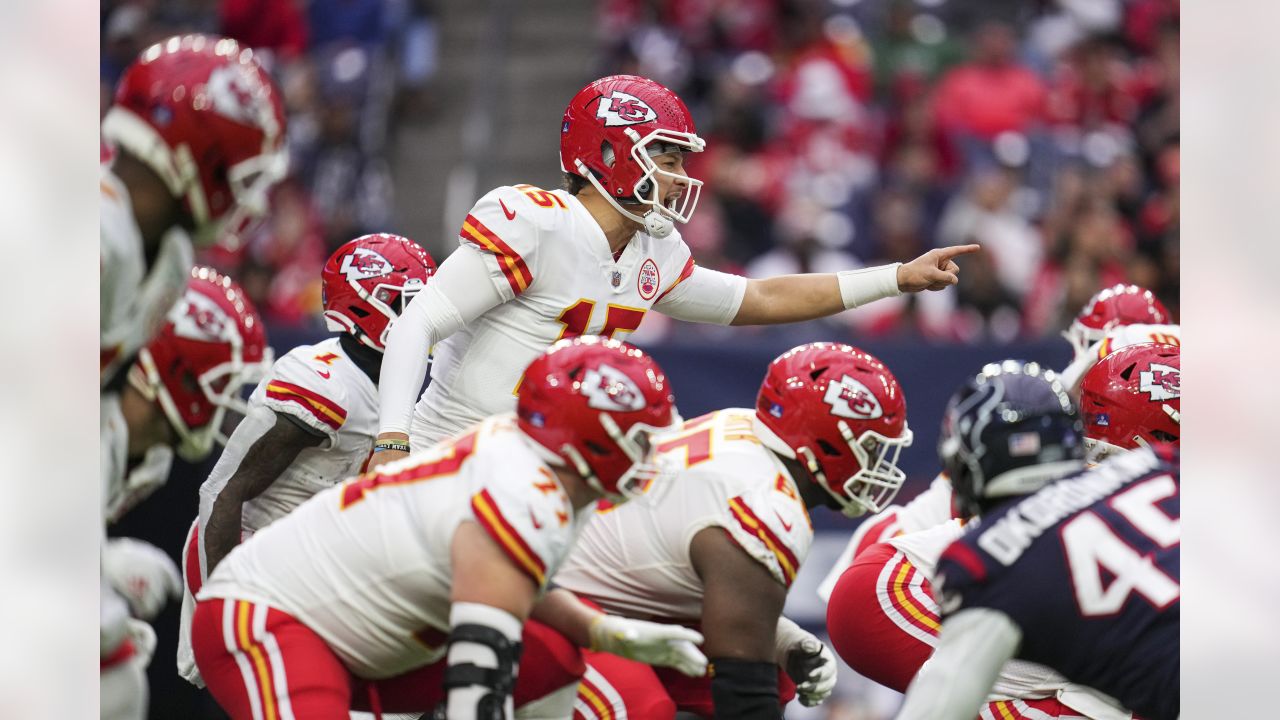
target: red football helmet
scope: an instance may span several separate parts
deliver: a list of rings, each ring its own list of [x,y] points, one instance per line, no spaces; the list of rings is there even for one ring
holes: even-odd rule
[[[705,149],[705,142],[697,136],[692,118],[686,106],[671,90],[649,79],[628,75],[614,75],[594,81],[574,96],[563,114],[561,142],[561,170],[586,178],[622,215],[645,225],[647,233],[659,238],[668,236],[674,227],[673,221],[686,223],[695,211],[702,181],[659,169],[651,157],[676,150],[699,152]],[[655,175],[686,185],[680,197],[665,205],[660,201]],[[639,214],[623,206],[643,206]]]
[[[1085,443],[1090,461],[1096,462],[1111,454],[1153,444],[1178,444],[1180,436],[1180,350],[1178,346],[1154,343],[1145,343],[1124,348],[1105,357],[1084,376],[1081,387],[1080,407],[1084,418]]]
[[[892,373],[876,357],[848,345],[820,342],[797,347],[776,358],[769,367],[757,398],[755,431],[765,445],[779,454],[800,461],[818,483],[835,498],[843,514],[851,517],[882,511],[897,493],[906,476],[896,465],[901,449],[911,444],[913,436],[906,423],[906,406],[901,388]]]
[[[527,368],[517,402],[518,426],[535,442],[574,468],[596,490],[616,503],[643,494],[658,475],[649,437],[675,427],[680,421],[670,388],[660,367],[645,353],[620,341],[594,336],[584,336],[556,342]]]
[[[226,443],[220,431],[226,410],[248,411],[239,394],[245,384],[258,382],[272,364],[272,351],[267,345],[262,321],[239,285],[209,267],[193,267],[185,292],[149,344],[143,348],[129,374],[130,384],[148,399],[158,403],[179,437],[178,454],[188,461],[198,461],[209,453],[215,439]]]
[[[102,121],[102,136],[137,157],[163,180],[174,197],[182,200],[196,227],[196,243],[211,244],[224,229],[232,240],[244,237],[253,222],[267,212],[269,189],[286,175],[288,165],[285,144],[286,121],[280,94],[249,49],[230,39],[201,35],[173,36],[148,48],[126,69],[116,90],[115,102]]]
[[[1115,327],[1136,324],[1169,324],[1170,314],[1165,306],[1151,291],[1132,284],[1118,284],[1096,293],[1077,316],[1068,330],[1063,333],[1075,350],[1077,357],[1105,337],[1108,330]]]
[[[428,279],[435,271],[436,265],[430,254],[411,240],[394,234],[379,233],[362,236],[343,244],[327,261],[322,272],[322,285],[324,316],[329,330],[350,333],[362,343],[383,352],[390,326],[416,294],[424,288]]]

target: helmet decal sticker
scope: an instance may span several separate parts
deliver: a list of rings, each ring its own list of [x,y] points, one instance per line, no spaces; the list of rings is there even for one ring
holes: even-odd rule
[[[387,275],[393,272],[393,265],[381,254],[371,249],[356,247],[352,253],[344,257],[340,269],[350,282]]]
[[[215,301],[202,293],[188,290],[180,303],[176,304],[170,312],[169,319],[174,324],[174,334],[179,337],[206,342],[222,342],[229,336],[228,329],[232,322],[223,309],[219,307]]]
[[[602,364],[595,368],[586,369],[579,390],[588,400],[588,406],[598,410],[614,412],[632,412],[644,409],[646,405],[643,393],[635,382],[624,373],[607,364]]]
[[[883,410],[875,395],[862,383],[848,375],[844,375],[839,382],[829,384],[823,399],[832,408],[831,413],[839,417],[860,420],[871,420],[883,416]]]
[[[604,120],[607,127],[634,125],[657,120],[657,114],[647,103],[635,96],[619,90],[615,90],[608,96],[601,96],[597,108],[597,117]]]
[[[1153,402],[1157,402],[1180,398],[1180,369],[1167,365],[1156,363],[1152,363],[1147,370],[1141,371],[1139,377],[1139,387],[1140,391],[1147,394]]]

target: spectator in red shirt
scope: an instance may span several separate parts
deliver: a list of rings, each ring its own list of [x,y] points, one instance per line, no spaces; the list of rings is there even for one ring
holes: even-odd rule
[[[222,33],[256,50],[268,50],[274,53],[280,61],[287,62],[297,58],[306,49],[308,40],[308,26],[296,0],[220,0],[218,10]]]
[[[949,132],[988,141],[1005,132],[1029,133],[1043,117],[1046,89],[1039,77],[1015,61],[1016,39],[1012,26],[998,22],[988,22],[979,27],[974,36],[972,61],[953,68],[943,76],[936,95],[934,108],[940,125]]]

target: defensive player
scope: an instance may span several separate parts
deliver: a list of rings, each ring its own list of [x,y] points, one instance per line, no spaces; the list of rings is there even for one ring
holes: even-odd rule
[[[883,509],[905,479],[896,464],[900,451],[911,443],[902,391],[892,373],[875,357],[844,344],[814,343],[795,348],[771,362],[754,409],[724,409],[685,423],[677,432],[658,438],[657,448],[679,474],[662,498],[612,509],[592,519],[555,582],[613,613],[698,626],[706,639],[705,649],[714,668],[714,677],[690,679],[611,656],[591,652],[574,717],[596,720],[613,717],[670,718],[678,710],[707,718],[777,718],[793,691],[788,681],[780,688],[780,667],[797,683],[802,703],[816,706],[835,685],[835,658],[818,639],[781,616],[786,594],[808,551],[814,534],[807,509],[825,504],[851,516]]]
[[[684,171],[684,154],[705,149],[686,107],[673,92],[650,80],[633,76],[611,76],[590,83],[571,100],[561,123],[560,157],[568,189],[549,191],[526,185],[496,188],[478,201],[462,225],[459,248],[445,260],[425,295],[429,301],[412,306],[390,336],[380,389],[380,435],[372,466],[403,456],[409,447],[423,446],[514,405],[524,366],[556,339],[590,334],[621,339],[637,329],[650,308],[683,320],[742,325],[794,322],[822,317],[903,292],[941,289],[956,282],[957,266],[952,257],[978,250],[976,244],[932,250],[912,262],[833,274],[792,275],[756,281],[697,267],[674,224],[686,222],[694,211],[702,183]],[[432,381],[414,410],[433,346]]]
[[[237,543],[286,514],[310,496],[362,471],[371,450],[377,422],[377,385],[387,331],[406,305],[423,289],[436,266],[429,254],[413,241],[396,235],[378,234],[356,238],[336,249],[321,271],[324,314],[329,329],[340,334],[318,343],[293,348],[273,365],[249,399],[247,415],[237,427],[213,471],[201,488],[200,516],[188,536],[183,559],[185,589],[178,655],[179,675],[201,685],[190,649],[190,620],[195,604],[194,597],[207,574]]]
[[[1072,345],[1075,355],[1072,362],[1062,373],[1062,381],[1069,391],[1075,393],[1084,375],[1092,366],[1112,352],[1134,344],[1154,342],[1175,345],[1180,345],[1180,325],[1171,323],[1171,315],[1167,309],[1151,291],[1132,284],[1117,284],[1096,294],[1081,311],[1070,327],[1062,333]]]
[[[446,700],[448,718],[511,718],[513,706],[560,689],[540,680],[579,656],[566,658],[534,642],[525,648],[518,680],[522,625],[599,497],[620,502],[649,488],[658,478],[648,437],[675,424],[678,418],[665,376],[648,356],[617,341],[583,338],[556,344],[528,368],[516,415],[493,416],[459,437],[321,492],[237,547],[216,567],[201,591],[192,626],[193,649],[200,672],[217,701],[237,720],[264,717],[339,720],[352,708],[400,712],[425,711]],[[692,634],[687,632],[647,637],[655,656],[676,653]]]
[[[100,130],[111,158],[101,166],[100,379],[103,389],[116,389],[138,350],[150,339],[182,292],[193,263],[192,237],[198,245],[208,245],[226,233],[244,232],[250,221],[266,212],[268,190],[286,174],[285,121],[280,95],[251,52],[231,39],[200,35],[173,36],[148,48],[124,71]]]
[[[1057,379],[1014,361],[988,367],[950,399],[939,454],[952,479],[961,510],[982,517],[941,554],[934,583],[943,618],[937,649],[910,687],[900,718],[911,720],[967,720],[974,716],[1007,661],[1016,657],[1051,667],[1070,679],[1108,694],[1143,718],[1171,720],[1179,715],[1179,470],[1148,447],[1122,454],[1086,471],[1080,417]]]
[[[245,382],[254,381],[265,366],[269,351],[260,319],[238,286],[208,268],[191,269],[186,293],[171,310],[156,336],[140,352],[119,395],[120,415],[105,425],[102,449],[102,493],[105,523],[114,521],[164,481],[174,446],[192,460],[209,450],[220,423]],[[178,570],[164,552],[139,540],[120,538],[104,541],[102,560],[102,594],[101,638],[103,718],[140,718],[146,714],[145,671],[155,638],[145,622],[161,610],[168,599],[181,592]]]

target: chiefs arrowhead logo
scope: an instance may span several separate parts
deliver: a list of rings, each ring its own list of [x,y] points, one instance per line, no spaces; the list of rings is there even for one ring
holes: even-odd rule
[[[357,247],[352,253],[344,257],[340,269],[349,281],[355,281],[388,275],[393,271],[393,266],[384,256],[377,252],[369,249]]]
[[[1152,363],[1148,369],[1139,373],[1139,390],[1149,396],[1153,402],[1157,402],[1176,399],[1180,399],[1180,369],[1157,363]]]
[[[829,384],[823,400],[832,408],[832,414],[839,417],[861,420],[877,419],[883,415],[883,410],[875,395],[863,384],[850,376],[844,375],[839,382]]]
[[[188,291],[178,303],[174,305],[168,317],[174,326],[174,333],[179,337],[206,342],[219,342],[227,338],[233,322],[226,312],[214,301],[200,292]]]
[[[579,391],[588,398],[588,406],[597,410],[619,412],[632,412],[642,410],[646,404],[643,394],[635,382],[624,373],[606,364],[602,364],[597,368],[586,370],[580,385]]]
[[[633,95],[616,90],[610,95],[600,97],[597,109],[597,117],[604,120],[606,127],[633,125],[652,121],[657,119],[656,112],[646,103]]]

